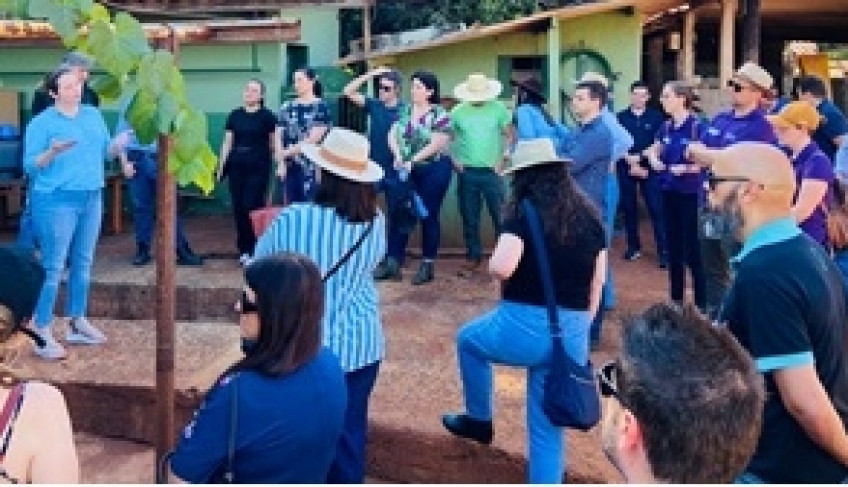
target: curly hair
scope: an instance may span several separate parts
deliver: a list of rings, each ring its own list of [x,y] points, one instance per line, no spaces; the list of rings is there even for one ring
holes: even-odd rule
[[[506,218],[517,218],[524,215],[519,203],[528,198],[539,212],[545,234],[553,236],[555,240],[563,245],[576,236],[602,226],[599,210],[577,186],[563,163],[554,162],[516,171],[512,183],[512,196],[506,206]]]

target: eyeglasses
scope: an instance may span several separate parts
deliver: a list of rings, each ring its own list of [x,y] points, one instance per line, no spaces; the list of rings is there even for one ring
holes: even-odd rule
[[[597,373],[597,378],[600,394],[604,397],[613,397],[620,402],[619,403],[624,404],[617,385],[620,374],[620,367],[618,361],[614,360],[607,363],[600,368]]]
[[[748,178],[740,176],[718,176],[709,169],[707,172],[707,184],[710,191],[714,191],[720,183],[725,182],[749,182],[752,180]]]
[[[259,309],[256,302],[250,301],[246,292],[247,291],[243,291],[239,303],[239,310],[242,315],[246,314],[257,313]]]
[[[741,84],[734,80],[730,80],[727,82],[727,86],[733,89],[734,92],[739,93],[749,88]]]
[[[382,83],[379,87],[380,90],[385,92],[389,92],[393,90],[394,90],[394,86],[390,85],[382,85]]]

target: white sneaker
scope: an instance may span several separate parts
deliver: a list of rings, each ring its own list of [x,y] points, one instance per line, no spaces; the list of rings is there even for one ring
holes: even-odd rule
[[[69,321],[66,336],[66,341],[73,344],[96,345],[104,343],[108,340],[103,333],[92,325],[85,317],[73,318]]]
[[[44,340],[45,344],[43,347],[35,346],[34,349],[34,354],[41,358],[48,360],[60,360],[66,357],[67,353],[65,349],[53,336],[51,327],[47,327],[42,329],[36,329],[35,332]]]
[[[247,267],[252,261],[252,257],[248,254],[241,254],[239,258],[239,262],[242,267]]]

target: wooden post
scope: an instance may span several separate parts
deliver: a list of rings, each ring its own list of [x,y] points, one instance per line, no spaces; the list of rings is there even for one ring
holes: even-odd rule
[[[694,9],[690,9],[684,15],[681,56],[682,60],[681,65],[680,79],[685,80],[690,80],[694,78],[695,72],[695,37],[696,13]]]
[[[720,38],[720,45],[719,68],[720,86],[724,87],[733,74],[734,66],[735,34],[735,19],[737,4],[737,0],[722,0],[721,7]]]
[[[561,115],[562,111],[560,94],[561,86],[561,41],[560,22],[558,17],[552,16],[550,22],[550,26],[548,30],[548,101],[547,106],[549,113],[553,115],[557,120],[561,120]]]
[[[759,63],[760,59],[761,33],[761,0],[743,0],[745,6],[742,27],[742,61],[749,61]]]
[[[176,248],[175,239],[176,203],[175,179],[168,168],[168,159],[172,146],[172,140],[170,136],[160,134],[158,141],[157,210],[156,231],[156,272],[157,276],[156,297],[156,381],[157,415],[156,454],[158,460],[174,447],[174,381],[175,352],[174,348],[175,336],[175,270]],[[163,47],[172,52],[176,63],[179,49],[179,41],[174,26],[168,25],[169,36]]]
[[[366,56],[371,52],[372,35],[371,30],[371,0],[368,0],[366,4],[363,9],[363,55]]]

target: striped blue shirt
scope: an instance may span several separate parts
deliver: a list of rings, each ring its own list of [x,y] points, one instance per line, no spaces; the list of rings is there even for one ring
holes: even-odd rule
[[[371,231],[351,258],[325,283],[325,311],[323,321],[323,343],[335,353],[346,372],[354,371],[381,360],[385,354],[385,343],[379,307],[379,299],[372,273],[386,252],[385,217],[379,211]],[[254,258],[260,258],[284,251],[296,252],[312,257],[324,276],[348,252],[368,228],[368,223],[350,223],[341,218],[335,210],[308,203],[290,205],[281,212],[257,242]]]

